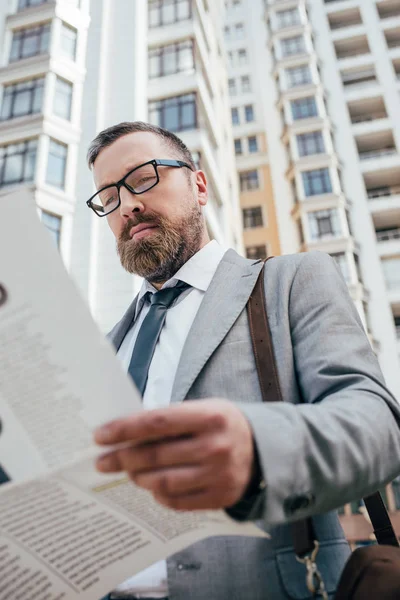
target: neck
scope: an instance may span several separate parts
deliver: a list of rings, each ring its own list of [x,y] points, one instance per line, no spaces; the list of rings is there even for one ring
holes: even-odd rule
[[[202,248],[210,242],[210,239],[208,234],[207,231],[205,231],[200,245],[197,251],[192,256],[202,249]],[[151,282],[152,285],[158,290],[160,290],[167,280],[163,281]]]

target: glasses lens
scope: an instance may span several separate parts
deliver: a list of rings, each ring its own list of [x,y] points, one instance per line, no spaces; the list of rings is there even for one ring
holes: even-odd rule
[[[138,193],[144,192],[153,187],[158,181],[157,173],[153,164],[149,164],[141,167],[132,172],[125,180],[126,184],[134,191]]]
[[[96,213],[101,216],[105,215],[112,211],[117,207],[119,202],[118,191],[117,187],[112,186],[101,191],[92,199],[91,204]]]

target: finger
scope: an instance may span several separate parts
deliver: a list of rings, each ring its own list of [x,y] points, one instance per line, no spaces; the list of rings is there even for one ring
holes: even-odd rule
[[[234,490],[232,483],[227,474],[217,474],[213,465],[205,467],[183,467],[143,473],[136,475],[129,473],[129,475],[137,485],[152,492],[152,493],[166,497],[175,497],[202,491],[209,488],[213,490],[218,496],[231,497]]]
[[[158,440],[164,438],[185,436],[207,430],[213,430],[224,427],[226,421],[223,411],[216,407],[216,403],[204,401],[191,401],[178,406],[170,406],[166,408],[140,412],[129,417],[111,422],[95,431],[95,442],[102,445],[116,444],[129,441],[133,443],[140,443]],[[229,404],[225,401],[219,401],[218,406]]]
[[[119,457],[119,462],[124,470],[137,474],[143,472],[162,469],[168,467],[200,465],[205,462],[211,453],[211,449],[216,445],[211,443],[210,436],[195,436],[188,438],[180,438],[166,442],[155,442],[131,447],[127,447],[118,451]]]

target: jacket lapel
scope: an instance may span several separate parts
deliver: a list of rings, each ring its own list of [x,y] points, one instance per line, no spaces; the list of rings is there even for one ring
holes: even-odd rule
[[[111,341],[117,353],[126,334],[130,328],[132,324],[134,318],[138,296],[137,295],[131,304],[122,318],[113,328],[107,335],[107,338]]]
[[[262,261],[252,262],[239,256],[234,250],[229,250],[223,257],[204,297],[189,333],[182,352],[175,379],[170,403],[182,402],[196,378],[212,354],[221,343],[245,307],[256,282],[259,273],[263,265]]]

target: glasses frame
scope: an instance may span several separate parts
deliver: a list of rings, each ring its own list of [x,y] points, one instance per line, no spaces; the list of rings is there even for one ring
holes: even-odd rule
[[[184,161],[168,159],[153,159],[151,160],[139,165],[130,171],[121,179],[115,183],[107,185],[101,188],[86,201],[87,206],[100,218],[107,216],[119,208],[121,204],[120,191],[120,187],[124,187],[133,194],[138,195],[145,193],[155,187],[159,183],[160,179],[157,166],[165,166],[179,168],[185,167],[193,171],[193,167]],[[154,167],[157,179],[153,185],[147,189],[141,192],[137,192],[130,186],[126,183],[126,179],[135,171],[151,163]],[[118,195],[118,202],[117,206],[107,213],[103,214],[98,214],[92,204],[92,200],[101,192],[112,187],[117,187]]]

